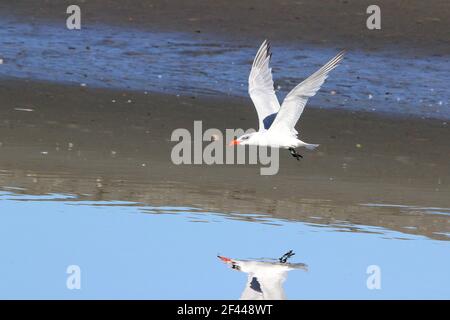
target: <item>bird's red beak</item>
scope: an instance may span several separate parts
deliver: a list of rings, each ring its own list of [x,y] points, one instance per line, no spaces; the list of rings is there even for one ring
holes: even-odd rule
[[[229,144],[229,146],[239,145],[241,143],[236,139],[232,140]]]
[[[232,261],[232,259],[226,257],[220,256],[216,256],[224,262],[227,263],[231,263]]]

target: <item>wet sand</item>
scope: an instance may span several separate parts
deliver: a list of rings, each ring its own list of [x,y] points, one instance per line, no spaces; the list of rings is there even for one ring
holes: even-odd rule
[[[61,24],[42,21],[38,24],[20,22],[16,17],[0,15],[5,28],[0,29],[0,56],[3,60],[0,70],[0,78],[12,77],[78,85],[83,83],[90,87],[110,88],[173,94],[186,94],[198,96],[231,96],[248,97],[247,82],[250,65],[262,38],[256,39],[254,44],[227,40],[221,37],[211,37],[207,40],[196,38],[185,32],[152,32],[142,28],[119,27],[108,25],[91,25],[79,31],[73,31],[62,28]],[[341,66],[335,71],[317,95],[311,101],[313,105],[325,108],[342,108],[356,111],[385,112],[392,114],[408,114],[422,117],[450,120],[450,95],[447,84],[450,67],[448,56],[429,55],[421,57],[407,55],[400,50],[381,49],[375,53],[362,50],[352,50],[347,53]],[[311,74],[337,53],[339,49],[332,46],[327,47],[295,42],[283,44],[277,39],[273,39],[273,58],[270,65],[274,67],[274,85],[280,99],[306,76]]]
[[[296,162],[287,152],[281,153],[280,172],[274,176],[260,176],[260,165],[173,165],[170,158],[172,131],[177,128],[192,128],[194,120],[203,120],[203,128],[248,128],[256,126],[256,116],[250,98],[225,96],[222,92],[208,97],[181,90],[182,95],[151,93],[129,89],[102,89],[56,84],[61,79],[55,74],[55,83],[5,79],[0,80],[0,185],[26,188],[25,193],[68,193],[97,200],[125,200],[157,205],[193,206],[205,210],[232,213],[263,213],[279,217],[356,229],[361,225],[379,226],[440,239],[449,239],[450,179],[448,125],[445,120],[426,120],[412,117],[318,108],[314,104],[308,106],[299,124],[302,140],[322,144],[316,152],[304,152],[304,161]],[[446,57],[449,46],[449,3],[439,0],[424,3],[419,1],[400,2],[382,1],[376,3],[382,8],[382,30],[370,31],[365,27],[367,1],[242,1],[231,4],[227,1],[98,1],[81,2],[84,27],[101,24],[147,31],[187,33],[200,40],[224,39],[233,43],[235,48],[259,45],[262,38],[270,38],[279,43],[313,45],[366,51],[381,50],[402,56]],[[74,1],[24,1],[17,4],[0,3],[2,15],[11,16],[34,27],[23,32],[31,36],[49,23],[59,23],[65,28],[66,7]],[[51,62],[67,53],[62,50],[47,58]],[[20,69],[24,60],[19,51],[15,62]],[[89,64],[83,64],[82,73],[89,73]],[[240,219],[258,220],[250,216],[235,216]],[[352,99],[353,110],[357,110],[358,100]],[[8,30],[14,33],[15,21]],[[335,100],[339,93],[326,99]],[[384,93],[383,85],[376,82],[380,89]],[[430,67],[424,64],[424,72]]]
[[[174,165],[170,158],[171,148],[176,144],[170,141],[171,132],[177,128],[193,128],[193,120],[203,120],[203,128],[248,128],[256,126],[255,113],[249,98],[204,98],[78,87],[18,80],[0,82],[0,186],[27,188],[25,194],[66,193],[79,195],[82,199],[135,201],[153,205],[197,207],[203,210],[233,213],[263,213],[277,217],[340,227],[358,232],[358,225],[379,226],[408,233],[418,234],[437,239],[447,239],[450,228],[448,218],[450,203],[450,179],[448,125],[438,120],[392,117],[338,110],[326,110],[307,108],[299,124],[302,139],[322,145],[314,152],[303,151],[304,159],[298,163],[287,152],[281,152],[279,173],[274,176],[260,176],[259,165]],[[239,219],[259,220],[250,216],[234,216]],[[376,207],[365,204],[389,205],[384,207]]]
[[[114,0],[106,1],[96,0],[84,1],[34,0],[0,4],[1,13],[19,15],[25,22],[34,23],[44,21],[65,22],[67,5],[78,4],[82,8],[83,22],[87,24],[98,23],[147,29],[153,31],[164,31],[187,32],[202,38],[217,35],[236,41],[260,43],[262,38],[268,38],[289,43],[302,42],[341,47],[374,50],[387,47],[397,50],[402,48],[413,54],[449,54],[450,4],[445,0],[419,1],[397,1],[381,0],[375,3],[381,7],[382,21],[381,30],[372,31],[366,28],[366,8],[374,2],[369,1],[341,0],[303,1],[285,0],[281,1],[261,0],[228,1],[222,0],[211,1],[201,0],[174,0],[170,1],[156,0]]]

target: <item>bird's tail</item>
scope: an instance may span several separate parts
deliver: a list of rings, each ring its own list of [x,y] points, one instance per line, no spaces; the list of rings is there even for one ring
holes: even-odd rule
[[[311,144],[305,143],[304,146],[306,148],[309,150],[313,150],[319,146],[319,144]]]

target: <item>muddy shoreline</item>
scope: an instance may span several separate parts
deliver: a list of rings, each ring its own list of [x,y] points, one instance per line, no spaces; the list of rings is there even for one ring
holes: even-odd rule
[[[248,43],[249,39],[254,39],[255,45],[265,38],[288,43],[300,42],[353,49],[377,50],[381,48],[403,49],[412,54],[433,54],[440,55],[449,53],[450,5],[446,0],[420,1],[416,0],[407,2],[382,0],[377,2],[381,9],[382,19],[382,30],[367,30],[366,25],[366,9],[373,2],[347,0],[301,1],[287,0],[283,1],[263,0],[230,1],[180,0],[142,0],[134,1],[112,0],[107,2],[98,0],[80,1],[35,0],[0,4],[1,12],[21,17],[26,22],[38,24],[43,21],[49,21],[65,23],[67,5],[78,4],[82,9],[84,22],[88,24],[101,23],[126,27],[134,27],[153,31],[186,32],[201,38],[206,38],[211,35]]]
[[[446,214],[433,214],[432,208],[449,209],[450,181],[448,127],[441,121],[386,117],[365,113],[307,108],[299,124],[303,140],[322,144],[316,152],[304,152],[305,159],[298,163],[287,153],[281,153],[279,174],[272,176],[260,176],[260,165],[174,165],[170,158],[171,148],[176,144],[170,141],[171,132],[178,127],[192,130],[194,120],[203,120],[203,128],[249,128],[255,126],[255,115],[250,99],[236,98],[200,98],[58,85],[44,82],[4,81],[0,83],[1,106],[0,111],[0,181],[2,186],[26,188],[26,193],[67,193],[98,200],[123,200],[140,202],[158,206],[167,204],[192,207],[219,212],[262,213],[281,218],[324,223],[330,225],[344,221],[356,225],[376,225],[404,232],[422,234],[432,238],[446,238],[450,228]],[[377,209],[360,204],[383,204],[389,206]],[[403,205],[407,208],[392,207],[388,205]],[[417,229],[412,230],[403,228],[412,226]]]

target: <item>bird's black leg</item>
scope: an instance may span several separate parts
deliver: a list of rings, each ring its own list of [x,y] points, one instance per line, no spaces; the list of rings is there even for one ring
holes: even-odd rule
[[[300,158],[302,158],[304,157],[300,154],[296,152],[294,148],[289,148],[289,150],[292,156],[296,158],[299,162]]]

